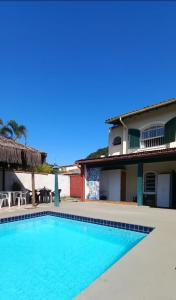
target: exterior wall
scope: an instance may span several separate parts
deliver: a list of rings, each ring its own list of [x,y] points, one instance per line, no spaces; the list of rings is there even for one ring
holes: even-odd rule
[[[126,167],[126,201],[133,201],[133,200],[137,195],[137,167],[135,165],[131,165]]]
[[[103,194],[109,200],[116,201],[120,201],[121,195],[121,170],[111,170],[101,171],[100,169],[100,176],[99,180],[100,184],[99,186],[100,194],[100,199]],[[89,185],[88,174],[86,169],[85,172],[85,199],[89,199],[90,190]]]
[[[141,130],[143,130],[146,128],[154,125],[163,124],[163,125],[176,116],[176,105],[172,103],[172,105],[149,112],[146,112],[132,117],[124,120],[123,121],[127,127],[128,128],[133,128]],[[109,137],[109,155],[115,155],[129,153],[138,151],[151,150],[157,149],[166,148],[166,145],[160,146],[158,147],[138,149],[128,149],[128,137],[127,130],[129,130],[121,127],[123,126],[118,126],[120,127],[115,127],[111,129],[110,128]],[[115,136],[121,136],[123,140],[122,144],[118,146],[113,146],[112,143]],[[167,147],[176,147],[176,140],[175,142],[169,144]]]
[[[152,163],[144,164],[144,172],[153,171],[159,173],[159,174],[164,173],[168,173],[172,171],[176,171],[176,161],[172,161],[168,162],[154,163]]]
[[[104,170],[100,171],[100,200],[102,195],[103,196],[102,200],[106,200],[104,199],[115,201],[120,201],[121,199],[121,177],[122,170]],[[126,199],[122,199],[123,200],[129,201],[133,201],[136,199],[137,195],[137,165],[127,165],[126,168]],[[167,174],[173,172],[171,171],[176,171],[176,161],[171,161],[171,162],[149,163],[145,163],[144,166],[144,173],[149,171],[152,172],[152,171],[157,173],[158,174],[163,174],[163,173]],[[88,172],[85,169],[85,199],[88,199],[89,189],[87,177],[86,173]]]
[[[120,201],[121,199],[121,170],[104,170],[106,171],[101,171],[100,176],[100,196],[103,195],[105,195],[108,201],[109,200],[116,201]]]
[[[123,127],[121,126],[117,127],[113,127],[109,129],[109,155],[118,155],[123,153]],[[115,145],[114,147],[113,142],[113,141],[116,136],[120,136],[121,137],[121,141],[122,141],[121,145]]]
[[[32,190],[31,181],[31,173],[24,172],[20,172],[6,171],[5,175],[6,189],[7,190],[11,190],[12,184],[15,182],[19,182],[24,188]],[[35,174],[35,185],[36,189],[43,188],[45,185],[45,187],[54,191],[54,174]],[[61,192],[61,196],[70,196],[70,176],[66,175],[58,175],[59,187],[62,191]],[[0,172],[0,186],[2,190],[2,172]]]
[[[126,176],[127,174],[126,180],[127,184],[126,185],[126,189],[127,201],[133,201],[133,198],[137,196],[137,166],[131,165],[133,166],[127,166],[126,169]],[[176,161],[174,161],[172,162],[151,163],[148,163],[144,164],[144,173],[147,172],[152,171],[158,173],[156,174],[161,174],[166,173],[164,174],[170,173],[173,171],[175,171],[176,173]]]

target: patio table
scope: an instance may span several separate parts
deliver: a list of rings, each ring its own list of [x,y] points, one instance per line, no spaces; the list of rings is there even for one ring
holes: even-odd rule
[[[44,188],[39,189],[37,190],[39,193],[39,202],[44,202],[49,203],[47,202],[52,202],[52,195],[51,190],[44,187]]]

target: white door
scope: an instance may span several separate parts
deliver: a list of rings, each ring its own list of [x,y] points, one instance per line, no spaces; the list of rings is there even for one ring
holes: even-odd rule
[[[157,194],[157,206],[160,207],[166,207],[166,208],[170,206],[170,174],[159,174],[158,177]]]

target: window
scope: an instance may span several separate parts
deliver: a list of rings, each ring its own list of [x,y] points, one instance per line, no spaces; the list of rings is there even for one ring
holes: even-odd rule
[[[147,148],[159,146],[164,144],[164,126],[154,126],[144,130],[141,135],[141,144],[142,148]]]
[[[121,137],[120,136],[116,136],[113,141],[113,145],[120,145],[121,143]]]
[[[149,173],[145,173],[144,178],[144,193],[149,194],[155,194],[156,192],[156,173],[152,172],[147,172]]]
[[[138,129],[133,128],[129,128],[128,131],[128,135],[129,149],[135,149],[140,148],[140,130]]]

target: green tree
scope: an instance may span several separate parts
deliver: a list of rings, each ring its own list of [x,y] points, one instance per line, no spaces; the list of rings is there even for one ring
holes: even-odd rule
[[[0,135],[1,135],[8,138],[13,139],[15,141],[19,140],[20,138],[24,137],[25,141],[25,145],[26,144],[27,132],[26,127],[23,125],[19,125],[15,120],[11,120],[6,124],[8,125],[4,125],[4,123],[2,119],[0,119]]]
[[[0,135],[5,136],[3,137],[8,137],[12,138],[12,131],[6,124],[5,126],[2,119],[0,119],[0,127],[1,125],[0,130]]]
[[[53,173],[53,167],[47,163],[45,163],[45,164],[37,166],[35,169],[35,172],[42,173],[49,173],[47,174]]]
[[[106,148],[101,148],[96,151],[91,153],[86,157],[88,159],[92,159],[99,158],[102,156],[100,155],[108,156],[108,147],[104,147]]]
[[[24,137],[25,141],[25,145],[26,144],[27,132],[26,127],[24,125],[20,125],[14,120],[10,120],[7,125],[7,126],[10,130],[12,133],[12,139],[15,141],[19,140],[20,138]]]

